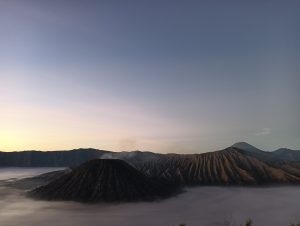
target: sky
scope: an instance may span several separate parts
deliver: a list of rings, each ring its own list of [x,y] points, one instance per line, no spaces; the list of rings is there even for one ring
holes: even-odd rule
[[[124,1],[64,0],[2,0],[0,7],[0,151],[40,150],[63,150],[88,147],[116,151],[138,150],[159,152],[200,153],[225,148],[239,141],[245,141],[265,150],[273,150],[281,147],[300,149],[300,2],[288,0],[283,1],[206,1],[128,0]]]

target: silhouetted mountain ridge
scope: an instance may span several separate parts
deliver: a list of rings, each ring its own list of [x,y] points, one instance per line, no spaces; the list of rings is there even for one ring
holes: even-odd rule
[[[135,162],[133,161],[141,162],[157,160],[163,157],[165,155],[159,153],[135,151],[131,152],[114,152],[89,148],[85,149],[81,148],[67,151],[49,151],[45,152],[41,151],[7,152],[0,152],[0,167],[64,167],[77,166],[89,160],[97,158],[113,158],[122,159],[126,161]],[[244,154],[257,158],[263,161],[271,162],[286,161],[300,161],[300,151],[296,151],[284,148],[271,152],[263,151],[245,142],[240,142],[231,146],[239,149]]]
[[[275,155],[279,158],[284,160],[293,161],[300,161],[300,150],[293,150],[285,148],[281,148],[276,150],[272,153]]]
[[[3,167],[64,167],[75,166],[92,159],[96,158],[100,158],[103,154],[110,153],[109,151],[99,150],[90,148],[86,149],[81,148],[67,151],[33,151],[11,152],[0,152],[0,166]]]
[[[274,151],[264,151],[253,146],[245,142],[240,142],[235,144],[231,146],[240,149],[240,151],[247,155],[249,155],[257,158],[264,161],[268,162],[277,163],[281,163],[281,164],[286,161],[300,161],[300,151],[288,149],[286,148],[281,148]]]

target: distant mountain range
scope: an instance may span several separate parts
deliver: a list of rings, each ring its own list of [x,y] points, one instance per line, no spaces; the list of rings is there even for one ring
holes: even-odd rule
[[[48,181],[57,181],[49,187],[38,191],[47,193],[48,189],[54,189],[60,191],[57,186],[62,188],[61,193],[68,188],[70,180],[74,186],[83,187],[82,183],[87,183],[87,186],[100,186],[99,183],[105,182],[112,188],[117,184],[124,183],[123,179],[115,179],[120,176],[126,178],[126,174],[122,174],[113,170],[123,168],[131,172],[138,171],[135,175],[143,175],[156,181],[163,181],[168,184],[174,184],[182,186],[209,185],[259,185],[282,184],[300,184],[300,151],[295,151],[287,149],[280,149],[273,152],[266,152],[256,148],[249,144],[243,142],[237,143],[230,147],[220,151],[198,154],[163,154],[148,152],[132,151],[134,152],[114,152],[92,149],[80,149],[68,151],[48,152],[37,152],[33,151],[19,152],[0,152],[0,166],[37,167],[72,167],[72,172],[64,173],[43,175],[36,179],[37,182],[46,177]],[[116,168],[107,167],[115,173],[107,175],[111,180],[99,179],[95,178],[88,181],[80,177],[88,175],[94,177],[83,171],[90,168],[84,163],[93,159],[119,159],[125,161],[126,165],[120,163]],[[108,170],[101,171],[101,163],[98,168],[93,168],[104,173],[110,172]],[[60,178],[62,174],[65,178],[66,184]],[[85,167],[82,166],[76,167],[82,163]],[[101,200],[105,197],[97,197]],[[74,191],[76,194],[81,191]],[[118,197],[111,197],[112,200]],[[126,196],[124,193],[124,200]]]
[[[61,167],[76,166],[91,159],[98,158],[105,154],[111,152],[94,149],[74,149],[76,150],[62,151],[49,151],[45,152],[39,151],[32,151],[10,152],[0,152],[0,167]]]
[[[89,148],[87,149],[77,149],[65,151],[49,151],[45,152],[39,151],[6,152],[0,152],[0,167],[64,167],[77,166],[89,160],[96,158],[114,158],[121,159],[132,162],[141,162],[157,160],[166,155],[150,152],[133,151],[131,152],[113,152]],[[233,145],[231,147],[237,148],[244,154],[258,158],[264,161],[293,161],[295,162],[300,161],[300,151],[283,148],[270,152],[263,151],[245,142],[241,142]],[[189,154],[197,156],[202,154]]]
[[[281,148],[271,152],[263,151],[245,142],[240,142],[233,145],[232,146],[244,151],[245,154],[251,155],[263,160],[270,162],[287,161],[300,161],[300,150],[293,150],[285,148]]]
[[[112,152],[93,149],[80,149],[68,151],[52,152],[28,152],[0,153],[0,166],[72,166],[66,170],[53,172],[17,181],[14,185],[19,187],[30,188],[40,186],[28,192],[31,197],[49,200],[70,200],[82,202],[104,202],[137,201],[141,200],[148,201],[166,197],[176,193],[181,186],[219,185],[224,186],[233,185],[259,185],[300,184],[300,163],[299,152],[286,149],[280,149],[273,152],[266,152],[243,142],[234,145],[223,150],[199,154],[162,154],[136,151],[130,152]]]

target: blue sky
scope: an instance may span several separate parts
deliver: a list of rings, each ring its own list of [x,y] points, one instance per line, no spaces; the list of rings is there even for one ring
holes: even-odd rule
[[[220,149],[239,141],[246,141],[263,149],[272,150],[281,147],[300,149],[300,74],[299,60],[300,56],[300,3],[295,1],[171,1],[0,1],[0,26],[1,30],[0,45],[0,125],[0,150],[18,150],[31,149],[52,150],[82,147],[92,147],[113,150],[148,150],[162,152],[196,153]]]

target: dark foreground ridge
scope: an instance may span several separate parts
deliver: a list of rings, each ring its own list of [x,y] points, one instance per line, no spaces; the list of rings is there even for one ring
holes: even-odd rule
[[[167,197],[175,193],[179,190],[177,186],[166,183],[160,180],[154,180],[140,172],[124,161],[115,159],[93,159],[81,165],[70,172],[44,186],[35,189],[28,193],[29,195],[36,198],[48,200],[69,200],[83,202],[111,202],[134,201],[150,201]]]

